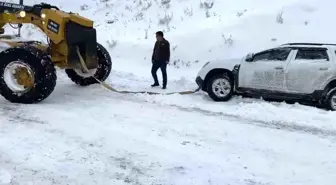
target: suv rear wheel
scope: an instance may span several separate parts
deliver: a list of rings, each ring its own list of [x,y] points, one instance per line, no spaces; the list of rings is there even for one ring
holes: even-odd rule
[[[325,105],[328,110],[336,111],[336,88],[333,89],[328,92],[329,96],[328,94],[325,104]]]
[[[208,81],[206,85],[208,94],[211,99],[215,101],[226,101],[230,100],[233,94],[233,82],[226,73],[222,74],[218,74],[214,76]]]

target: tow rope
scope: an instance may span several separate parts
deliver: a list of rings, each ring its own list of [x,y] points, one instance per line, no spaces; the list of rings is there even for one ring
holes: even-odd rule
[[[125,94],[141,94],[158,95],[166,95],[179,94],[183,95],[196,93],[197,92],[201,89],[200,87],[194,90],[188,91],[173,92],[165,93],[154,92],[146,91],[121,91],[114,88],[110,85],[105,82],[102,81],[98,79],[93,75],[92,77],[101,85],[107,89],[113,92],[115,92]],[[77,47],[77,53],[80,60],[81,65],[84,70],[84,71],[88,73],[89,71],[81,54],[78,45]]]

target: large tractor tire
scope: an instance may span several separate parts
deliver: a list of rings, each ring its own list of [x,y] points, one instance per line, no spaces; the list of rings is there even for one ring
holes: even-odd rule
[[[49,56],[40,50],[34,47],[30,46],[23,46],[25,47],[11,48],[6,50],[0,53],[0,94],[7,100],[13,103],[31,104],[40,102],[44,100],[54,91],[56,84],[57,79],[55,67]]]
[[[98,64],[98,68],[94,69],[91,69],[88,73],[84,72],[80,69],[66,69],[65,71],[69,78],[74,82],[79,85],[83,86],[87,86],[89,85],[98,83],[97,79],[101,81],[105,81],[107,79],[111,72],[112,67],[112,63],[111,58],[108,52],[101,44],[97,43],[97,50]]]

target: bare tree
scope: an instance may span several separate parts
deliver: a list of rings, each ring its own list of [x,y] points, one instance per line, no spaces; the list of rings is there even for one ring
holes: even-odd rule
[[[164,16],[165,17],[160,18],[159,21],[159,25],[165,25],[167,27],[167,31],[170,31],[170,22],[171,22],[173,17],[173,13],[172,12],[169,16],[166,12]]]
[[[277,15],[276,20],[277,23],[282,24],[283,24],[284,20],[283,17],[283,13],[284,13],[282,9]]]

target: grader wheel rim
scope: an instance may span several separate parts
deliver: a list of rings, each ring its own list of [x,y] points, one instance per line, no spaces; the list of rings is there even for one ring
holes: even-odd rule
[[[8,88],[14,92],[19,93],[24,93],[28,91],[33,88],[35,80],[33,71],[29,65],[21,61],[13,61],[7,65],[4,71],[4,80]]]

